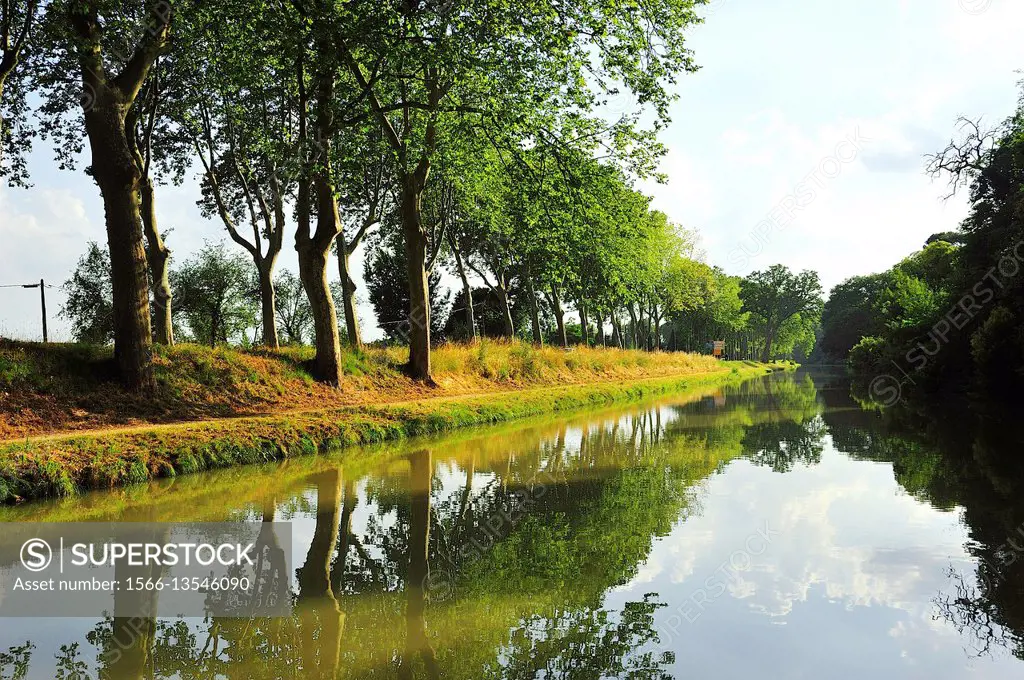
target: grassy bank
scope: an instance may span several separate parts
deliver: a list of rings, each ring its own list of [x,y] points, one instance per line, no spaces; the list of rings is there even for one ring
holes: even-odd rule
[[[462,397],[442,396],[414,402],[351,405],[260,416],[221,419],[45,437],[0,444],[0,503],[45,496],[68,496],[88,488],[102,488],[241,464],[263,462],[352,446],[447,431],[462,427],[503,422],[534,415],[563,412],[689,390],[697,390],[750,378],[772,370],[760,364],[714,362],[708,371],[692,365],[688,373],[665,377],[606,380],[590,384],[544,387]]]
[[[171,348],[158,347],[154,358],[158,386],[155,394],[143,396],[124,391],[113,378],[113,360],[110,348],[81,345],[24,343],[0,340],[0,442],[45,434],[256,415],[502,391],[525,388],[693,374],[720,368],[712,357],[679,353],[655,353],[598,348],[536,348],[526,343],[487,341],[472,345],[443,345],[435,349],[433,360],[437,388],[428,388],[409,379],[401,370],[407,351],[401,348],[346,351],[343,357],[344,377],[338,390],[315,382],[304,368],[312,356],[311,348],[289,348],[277,352],[182,345]]]

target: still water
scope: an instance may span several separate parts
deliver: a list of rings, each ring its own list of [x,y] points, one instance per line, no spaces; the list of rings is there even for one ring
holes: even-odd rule
[[[1016,546],[1024,550],[1024,503],[1013,430],[1008,421],[960,416],[928,419],[861,409],[840,377],[819,371],[777,375],[705,394],[556,420],[539,420],[346,455],[344,465],[321,457],[185,477],[144,487],[0,510],[0,521],[144,520],[159,521],[290,521],[294,531],[293,616],[276,619],[166,619],[133,621],[128,636],[122,619],[0,619],[0,678],[1001,678],[1024,677],[1024,575]]]

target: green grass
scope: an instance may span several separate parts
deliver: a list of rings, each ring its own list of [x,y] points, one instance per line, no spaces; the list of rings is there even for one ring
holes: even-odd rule
[[[773,370],[751,362],[716,364],[718,370],[695,375],[531,389],[474,397],[430,399],[415,403],[354,406],[288,414],[153,426],[139,430],[37,439],[0,447],[0,503],[49,496],[69,496],[86,489],[105,488],[243,464],[261,463],[324,451],[451,431],[459,428],[505,422],[526,417],[584,409],[738,381]],[[498,365],[523,375],[537,370],[533,354],[517,349],[518,360]]]
[[[182,345],[154,348],[155,392],[145,395],[126,391],[116,382],[111,348],[84,345],[25,343],[0,340],[0,441],[52,433],[145,423],[165,423],[343,406],[424,397],[424,388],[402,372],[407,357],[404,348],[344,349],[341,359],[343,374],[340,390],[315,382],[306,369],[314,351],[307,347],[272,350]],[[428,396],[444,396],[512,389],[701,373],[721,368],[712,357],[691,354],[576,347],[568,349],[535,346],[519,341],[486,340],[468,345],[445,344],[433,349],[434,377],[438,385]]]

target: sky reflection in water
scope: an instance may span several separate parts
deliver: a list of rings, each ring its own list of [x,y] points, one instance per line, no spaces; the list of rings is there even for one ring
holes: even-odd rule
[[[1024,497],[1013,460],[1015,428],[989,418],[939,423],[861,410],[836,375],[799,372],[668,402],[462,433],[453,437],[394,445],[337,463],[313,458],[277,465],[217,472],[73,500],[2,509],[6,521],[278,519],[294,522],[294,617],[285,620],[158,620],[126,627],[123,619],[0,620],[0,678],[351,678],[576,678],[631,677],[905,678],[1024,677],[1019,632],[1024,630],[1024,582],[1011,542],[1024,519]]]

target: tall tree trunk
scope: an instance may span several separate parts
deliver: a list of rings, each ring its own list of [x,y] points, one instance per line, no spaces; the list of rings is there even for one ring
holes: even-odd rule
[[[627,305],[627,310],[630,320],[630,343],[632,348],[635,349],[639,348],[638,321],[632,303]]]
[[[141,214],[146,243],[146,257],[153,289],[153,318],[155,322],[154,339],[157,344],[174,345],[172,319],[172,293],[169,281],[169,265],[170,253],[159,232],[156,218],[154,188],[151,178],[143,176],[141,184]]]
[[[597,310],[595,317],[596,335],[595,344],[607,346],[607,344],[604,332],[602,316],[600,310]]]
[[[92,173],[103,198],[110,256],[113,299],[114,353],[122,381],[130,389],[143,392],[152,391],[156,386],[153,369],[148,273],[141,220],[139,186],[141,175],[126,133],[126,117],[157,56],[166,44],[172,13],[162,0],[149,6],[151,21],[120,73],[112,77],[105,69],[102,41],[103,28],[95,3],[73,3],[66,14],[76,38],[72,43],[77,54],[84,91],[92,96],[83,100],[84,121],[92,156]]]
[[[762,362],[766,363],[771,360],[771,351],[775,332],[769,329],[766,330],[764,346],[762,354]]]
[[[557,334],[561,347],[568,348],[568,342],[566,328],[564,320],[564,311],[562,307],[557,284],[553,285],[551,290],[553,307],[556,323]]]
[[[649,337],[650,333],[649,322],[645,314],[645,310],[642,302],[638,302],[637,307],[637,317],[639,326],[638,337],[638,347],[648,351],[649,348]]]
[[[316,78],[316,149],[300,180],[296,205],[298,227],[296,235],[300,279],[310,302],[315,334],[315,353],[313,372],[317,380],[339,386],[341,379],[341,351],[336,312],[327,277],[328,261],[332,244],[341,231],[341,224],[334,192],[330,155],[334,124],[334,70],[332,62],[334,51],[330,38],[320,31],[315,45],[320,62]],[[299,124],[300,138],[306,141],[306,94],[301,84],[303,79],[300,63],[300,119]],[[315,192],[317,204],[317,224],[314,234],[310,235],[310,188]]]
[[[401,213],[410,297],[409,324],[409,335],[410,355],[408,368],[411,378],[432,383],[430,347],[430,315],[429,294],[426,267],[427,238],[421,220],[421,195],[416,178],[413,173],[403,173],[401,194]]]
[[[315,355],[313,369],[316,379],[332,385],[339,385],[341,380],[341,351],[336,312],[328,283],[328,264],[331,242],[337,233],[336,227],[340,224],[331,184],[321,175],[315,182],[318,207],[318,223],[315,235],[311,238],[300,227],[296,247],[298,254],[300,279],[310,303],[314,326]]]
[[[585,346],[589,346],[590,342],[589,333],[589,323],[587,315],[586,303],[581,299],[578,303],[580,321],[581,327],[581,334],[582,344]]]
[[[532,277],[529,273],[527,273],[526,282],[530,308],[533,342],[538,345],[543,345],[543,338],[541,330],[537,300],[536,294]]]
[[[475,319],[475,314],[472,290],[461,254],[453,238],[449,237],[449,242],[456,262],[457,268],[463,287],[463,292],[465,300],[465,307],[467,322],[469,329],[469,338],[474,342],[478,338]]]
[[[276,254],[265,257],[258,265],[259,284],[261,303],[262,345],[274,349],[280,348],[279,339],[276,323],[276,294],[272,277]]]
[[[118,102],[98,97],[95,106],[84,114],[92,153],[92,171],[103,198],[111,268],[114,322],[114,352],[122,380],[129,388],[144,391],[155,389],[152,359],[152,339],[149,303],[148,267],[144,247],[140,208],[139,182],[140,178],[125,135],[123,106]]]
[[[507,288],[504,276],[502,276],[498,279],[498,283],[494,290],[496,296],[498,300],[503,319],[503,336],[512,339],[515,335],[515,331]]]
[[[654,350],[661,350],[661,334],[660,329],[661,315],[658,311],[655,305],[652,309],[652,316],[654,328]]]
[[[345,318],[348,342],[353,348],[363,348],[356,306],[356,285],[351,276],[349,259],[350,255],[343,235],[339,235],[336,246],[340,279],[342,286],[343,309]]]
[[[330,245],[337,232],[330,230],[337,227],[339,222],[331,188],[322,176],[317,178],[318,221],[316,233],[311,237],[311,182],[307,175],[299,179],[297,191],[296,208],[298,226],[296,234],[296,247],[299,265],[299,276],[310,304],[314,325],[315,354],[312,371],[317,380],[338,386],[341,378],[340,349],[336,314],[327,279],[327,267]],[[321,202],[327,198],[326,210]]]

